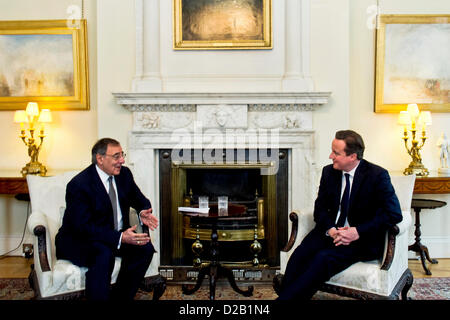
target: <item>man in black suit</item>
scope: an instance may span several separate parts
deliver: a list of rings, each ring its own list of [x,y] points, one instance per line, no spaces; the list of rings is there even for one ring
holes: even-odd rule
[[[154,254],[155,250],[148,233],[136,233],[137,225],[130,227],[129,216],[130,207],[134,208],[139,214],[140,222],[152,230],[158,226],[158,219],[153,215],[150,202],[142,193],[135,183],[131,171],[123,165],[125,156],[118,141],[108,138],[102,138],[92,147],[92,164],[77,175],[68,183],[66,191],[66,208],[62,225],[55,239],[56,247],[56,255],[58,259],[66,259],[79,266],[89,267],[86,276],[86,298],[92,300],[123,299],[132,300],[136,293]],[[110,283],[116,255],[123,259],[114,291],[110,293]]]
[[[323,168],[318,194],[315,204],[314,213],[315,228],[305,237],[300,245],[295,249],[288,262],[281,286],[279,300],[299,299],[310,299],[322,284],[354,263],[381,258],[383,253],[386,233],[389,227],[394,225],[402,220],[400,205],[386,170],[363,159],[364,143],[360,135],[351,130],[337,131],[332,144],[332,151],[329,157],[334,163]]]

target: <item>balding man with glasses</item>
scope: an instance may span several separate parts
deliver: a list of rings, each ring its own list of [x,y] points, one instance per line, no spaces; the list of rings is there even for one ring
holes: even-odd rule
[[[77,175],[68,183],[66,191],[66,207],[62,225],[56,237],[56,255],[58,259],[66,259],[79,266],[88,268],[86,275],[86,298],[90,300],[132,300],[135,295],[152,259],[155,250],[147,233],[136,233],[137,226],[130,226],[129,215],[130,206],[139,213],[140,222],[152,230],[158,226],[158,219],[152,214],[151,203],[142,193],[134,181],[131,171],[123,165],[125,161],[125,155],[118,141],[110,138],[103,138],[96,142],[92,149],[92,164]],[[110,283],[116,256],[120,256],[122,260],[121,267],[114,289],[110,293]]]

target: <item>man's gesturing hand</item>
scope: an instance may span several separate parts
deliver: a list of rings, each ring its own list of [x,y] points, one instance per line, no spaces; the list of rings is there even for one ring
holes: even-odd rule
[[[121,242],[124,243],[135,245],[144,245],[148,243],[151,240],[148,234],[144,233],[135,233],[135,231],[137,227],[137,225],[135,225],[125,230],[122,234],[122,238]]]
[[[152,208],[149,209],[141,211],[139,215],[141,220],[143,224],[147,225],[152,231],[156,229],[158,226],[158,219],[153,215],[152,214]]]

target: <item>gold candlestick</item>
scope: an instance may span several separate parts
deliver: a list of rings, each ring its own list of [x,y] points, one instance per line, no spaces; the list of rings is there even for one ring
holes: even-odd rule
[[[45,137],[43,123],[50,122],[52,121],[50,110],[44,108],[40,113],[36,103],[30,102],[27,106],[26,110],[19,110],[15,112],[14,118],[14,122],[20,123],[21,129],[21,134],[19,136],[28,149],[28,154],[31,160],[22,168],[21,173],[24,177],[28,174],[33,174],[45,176],[47,171],[46,167],[38,161],[39,154]],[[35,122],[41,123],[42,125],[38,136],[39,142],[37,142],[34,136],[35,132]],[[28,136],[24,127],[24,123],[29,123]]]
[[[408,107],[408,111],[401,111],[399,117],[399,123],[404,125],[404,131],[403,138],[405,147],[412,160],[407,168],[402,172],[406,175],[416,174],[418,176],[425,176],[429,175],[428,169],[423,165],[420,151],[423,147],[427,139],[425,130],[425,126],[431,124],[431,115],[429,111],[423,111],[419,113],[418,108],[416,104],[410,104]],[[422,132],[421,143],[416,138],[417,131],[416,126],[417,121],[422,125]],[[407,129],[407,125],[411,125],[411,146],[408,148],[408,142],[409,138]]]

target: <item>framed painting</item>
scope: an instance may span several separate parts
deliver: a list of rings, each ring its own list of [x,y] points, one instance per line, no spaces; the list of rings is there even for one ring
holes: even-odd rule
[[[13,110],[24,109],[29,101],[33,101],[38,103],[41,108],[48,108],[54,110],[86,110],[90,109],[86,24],[86,20],[70,20],[70,24],[65,20],[35,20],[31,21],[0,21],[0,110]]]
[[[396,113],[402,110],[406,110],[406,105],[412,103],[418,104],[421,110],[428,110],[434,112],[450,112],[450,15],[380,15],[379,20],[379,26],[377,30],[376,45],[375,92],[375,112]]]
[[[173,25],[174,29],[173,36],[173,48],[176,50],[200,50],[223,49],[272,49],[272,0],[173,0]]]

